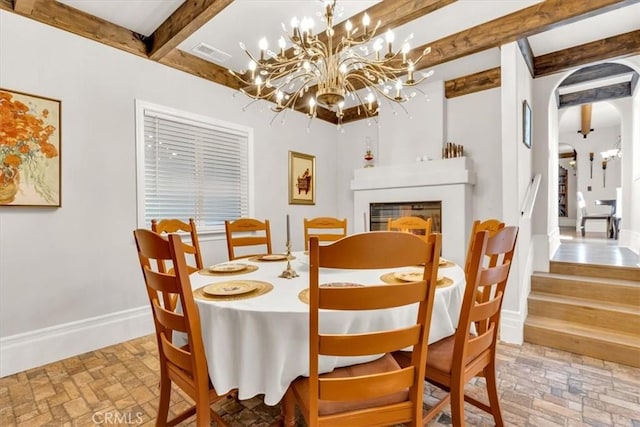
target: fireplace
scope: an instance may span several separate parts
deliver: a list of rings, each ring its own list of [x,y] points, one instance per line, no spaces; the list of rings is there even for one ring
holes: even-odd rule
[[[391,219],[408,216],[418,217],[424,219],[431,218],[432,222],[432,232],[441,232],[441,201],[424,201],[422,202],[405,202],[383,203],[372,203],[369,205],[370,209],[369,214],[369,231],[377,231],[386,230],[388,219]]]
[[[378,166],[371,168],[355,169],[351,186],[354,196],[354,213],[353,232],[372,231],[380,227],[381,218],[373,219],[372,205],[388,204],[393,205],[399,204],[412,206],[422,203],[417,201],[440,202],[440,210],[437,230],[434,222],[433,229],[441,232],[443,236],[442,256],[451,259],[459,264],[463,265],[470,231],[473,219],[472,189],[476,179],[472,161],[465,157],[459,157],[411,164],[392,166]]]

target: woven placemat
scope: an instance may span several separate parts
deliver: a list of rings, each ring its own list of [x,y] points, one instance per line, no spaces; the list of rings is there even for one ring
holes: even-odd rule
[[[454,262],[447,260],[443,260],[445,261],[440,264],[439,263],[439,268],[447,268],[454,267],[456,264]],[[442,261],[443,261],[442,257],[441,260]]]
[[[298,295],[299,300],[305,304],[309,304],[309,288],[304,288]],[[360,287],[365,285],[359,284],[345,284],[345,286],[337,286],[342,288],[347,287]],[[319,285],[322,287],[332,287],[332,284],[326,284],[324,285]]]
[[[243,280],[244,283],[249,283],[257,287],[256,289],[250,292],[244,294],[223,296],[217,296],[205,294],[203,290],[208,284],[193,291],[194,297],[199,299],[213,301],[227,301],[247,299],[253,298],[268,293],[273,289],[273,285],[267,282],[250,280]]]
[[[199,274],[207,276],[229,276],[245,274],[258,270],[259,268],[258,266],[246,264],[246,268],[238,271],[228,272],[213,272],[207,269],[203,269],[198,271]]]
[[[248,258],[249,261],[258,262],[274,263],[279,262],[286,262],[287,260],[286,258],[282,259],[274,260],[270,260],[260,259],[265,255],[256,255],[258,256],[253,256]],[[290,260],[293,260],[297,258],[291,254]]]
[[[380,276],[380,280],[386,283],[391,284],[396,284],[409,283],[402,280],[397,279],[394,272],[390,272],[392,273],[387,273]],[[447,277],[443,277],[443,278],[437,281],[436,287],[441,288],[449,286],[453,284],[453,280]]]

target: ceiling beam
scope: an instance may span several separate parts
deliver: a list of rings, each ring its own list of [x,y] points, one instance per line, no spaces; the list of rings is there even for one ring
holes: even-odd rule
[[[0,10],[4,10],[14,12],[13,4],[12,0],[0,0]]]
[[[425,56],[422,61],[416,65],[416,69],[424,69],[492,48],[563,25],[590,17],[639,2],[640,0],[547,0],[507,15],[412,49],[408,56],[415,61],[427,47],[431,48],[430,54]]]
[[[13,5],[15,11],[22,14],[26,15],[30,15],[33,9],[35,4],[35,0],[14,0]]]
[[[586,82],[589,81],[602,79],[635,72],[633,69],[623,64],[615,63],[603,63],[581,68],[574,72],[562,81],[559,87],[564,87]]]
[[[501,86],[501,67],[497,67],[469,75],[446,81],[445,84],[445,97],[448,99],[473,93]]]
[[[151,36],[149,55],[151,59],[158,60],[175,48],[229,5],[234,0],[187,0],[170,16],[169,16]]]
[[[240,82],[229,73],[227,68],[210,62],[193,55],[177,49],[173,49],[160,59],[159,62],[165,65],[228,87],[237,90],[241,89]]]
[[[531,77],[534,78],[534,54],[530,44],[528,38],[524,37],[525,38],[518,39],[517,43],[521,52],[521,53],[529,71]]]
[[[631,96],[631,82],[623,82],[616,84],[590,89],[582,91],[569,93],[560,95],[559,108],[563,108],[576,105],[620,98]]]
[[[548,54],[539,56],[534,59],[534,63],[535,77],[545,76],[569,69],[578,66],[606,59],[620,58],[638,54],[640,53],[640,30],[630,32],[610,37]]]
[[[35,0],[30,14],[25,15],[14,9],[14,12],[46,24],[133,54],[139,56],[147,57],[145,45],[137,34],[120,26],[116,25],[53,0]]]

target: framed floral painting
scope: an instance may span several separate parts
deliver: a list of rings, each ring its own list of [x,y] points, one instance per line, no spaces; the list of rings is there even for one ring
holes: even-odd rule
[[[0,88],[0,206],[38,206],[61,207],[61,101],[43,97]]]
[[[289,151],[289,204],[307,204],[311,205],[315,204],[315,156]]]

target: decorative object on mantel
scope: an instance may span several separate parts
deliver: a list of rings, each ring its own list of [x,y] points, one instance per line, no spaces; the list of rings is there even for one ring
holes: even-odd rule
[[[6,89],[0,89],[0,206],[36,206],[61,207],[60,187],[61,181],[60,175],[61,167],[60,155],[61,101]]]
[[[365,162],[364,167],[366,168],[370,167],[374,167],[374,157],[373,155],[370,147],[367,147],[364,157]]]
[[[594,152],[590,152],[589,154],[590,164],[590,179],[594,178],[593,177],[593,166],[594,156]]]
[[[259,59],[252,55],[241,42],[240,46],[250,59],[248,71],[228,71],[244,85],[240,90],[254,100],[267,100],[277,104],[271,109],[277,114],[296,105],[309,105],[308,117],[313,118],[317,115],[317,106],[323,107],[336,117],[338,126],[342,123],[346,98],[358,105],[358,114],[362,110],[370,118],[378,112],[379,98],[400,104],[414,95],[402,94],[402,88],[417,85],[432,74],[415,71],[416,66],[431,49],[427,48],[417,57],[409,57],[411,36],[401,43],[400,50],[393,51],[394,33],[388,28],[385,36],[388,52],[380,54],[385,44],[382,37],[373,40],[380,26],[380,21],[371,28],[369,17],[365,12],[360,29],[349,20],[345,22],[346,34],[334,39],[333,19],[336,0],[324,0],[324,11],[325,35],[313,34],[314,20],[304,16],[300,22],[295,16],[291,21],[291,32],[278,40],[279,53],[268,50],[268,41],[264,36],[258,43],[260,51]],[[357,93],[361,88],[367,88],[366,94]],[[401,81],[401,76],[406,76],[405,80]]]
[[[464,150],[463,145],[458,145],[451,142],[447,142],[443,147],[442,154],[442,159],[460,157],[464,156]]]

